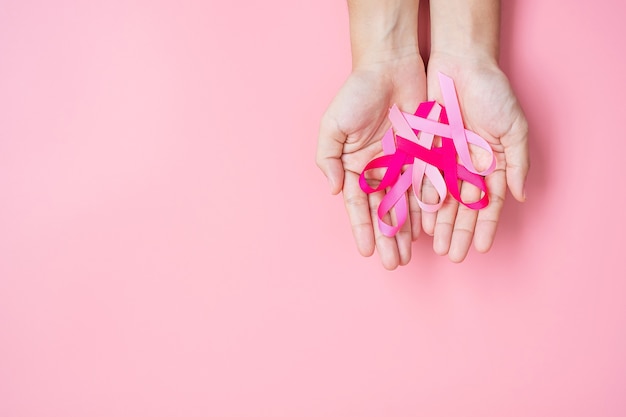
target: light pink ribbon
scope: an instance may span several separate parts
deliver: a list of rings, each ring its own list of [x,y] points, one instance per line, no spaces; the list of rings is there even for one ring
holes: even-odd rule
[[[360,186],[367,194],[387,189],[377,211],[379,228],[385,236],[394,236],[406,221],[408,214],[407,191],[413,184],[413,190],[418,203],[422,210],[433,212],[438,210],[443,203],[448,192],[461,203],[472,209],[480,209],[488,206],[488,193],[484,177],[494,171],[496,162],[491,147],[483,138],[464,127],[455,88],[452,79],[440,73],[439,79],[444,102],[447,107],[443,108],[434,102],[422,102],[414,114],[401,112],[395,105],[390,109],[389,117],[393,127],[383,136],[382,142],[384,155],[373,160],[367,164],[360,176]],[[469,144],[475,145],[489,153],[492,160],[491,164],[486,170],[478,171],[471,160]],[[459,180],[469,182],[481,190],[484,194],[477,202],[465,202],[461,199]],[[439,201],[435,204],[428,204],[422,201],[420,196],[421,188],[424,177],[428,178],[439,195]],[[385,173],[377,188],[370,187],[365,177],[367,170],[385,167]],[[386,223],[383,218],[395,208],[396,226]],[[440,147],[432,148],[435,135],[443,139]]]

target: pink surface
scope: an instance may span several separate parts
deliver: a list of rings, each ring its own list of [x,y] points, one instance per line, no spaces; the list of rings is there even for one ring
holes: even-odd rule
[[[96,416],[272,416],[626,416],[626,270],[623,252],[625,196],[621,184],[626,143],[623,136],[626,60],[621,43],[626,38],[625,7],[618,2],[504,1],[503,63],[527,113],[531,127],[532,167],[525,205],[508,200],[494,249],[487,255],[472,254],[459,266],[433,254],[429,237],[415,243],[412,264],[388,274],[375,259],[358,256],[340,198],[329,196],[326,181],[313,163],[319,117],[350,69],[346,6],[341,0],[217,2],[211,1],[2,1],[0,7],[0,417]]]

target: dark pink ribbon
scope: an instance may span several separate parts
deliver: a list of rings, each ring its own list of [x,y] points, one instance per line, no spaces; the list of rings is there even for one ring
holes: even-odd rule
[[[440,208],[448,191],[459,202],[472,209],[478,210],[487,206],[489,201],[487,188],[484,177],[495,170],[495,157],[490,146],[482,137],[466,129],[463,124],[460,108],[452,79],[442,74],[438,74],[446,109],[433,101],[421,103],[415,114],[403,113],[394,105],[390,110],[391,129],[387,131],[382,140],[384,155],[373,160],[367,164],[360,176],[359,182],[363,192],[370,193],[388,189],[378,208],[378,222],[380,231],[387,236],[394,236],[406,221],[408,214],[408,204],[406,198],[406,193],[412,185],[415,196],[421,208],[427,211],[435,211]],[[493,159],[490,167],[483,171],[478,171],[471,160],[468,144],[476,145],[489,153]],[[439,202],[435,204],[426,204],[420,198],[421,183],[427,176],[439,194]],[[460,194],[460,185],[462,181],[468,182],[481,190],[484,194],[479,200],[472,202],[463,201]],[[381,181],[377,187],[370,187],[365,177],[367,171],[383,167],[385,171]],[[395,208],[396,226],[389,224],[382,219]],[[431,147],[435,135],[441,137],[441,147]]]

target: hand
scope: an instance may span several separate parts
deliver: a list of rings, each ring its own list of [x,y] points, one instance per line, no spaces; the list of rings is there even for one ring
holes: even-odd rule
[[[439,255],[447,255],[454,263],[463,261],[473,243],[478,252],[487,252],[493,244],[500,214],[505,198],[507,185],[514,197],[521,202],[525,200],[524,184],[529,168],[529,160],[527,140],[528,127],[526,119],[506,76],[499,68],[495,60],[482,57],[457,56],[443,53],[434,53],[430,58],[428,68],[428,98],[443,103],[437,75],[440,71],[454,80],[466,128],[481,136],[491,144],[496,158],[496,170],[486,178],[490,202],[486,208],[476,211],[465,207],[449,196],[439,211],[435,213],[422,212],[422,225],[425,232],[434,236],[433,249]],[[474,201],[480,199],[480,190],[468,184],[462,184],[461,195],[464,201]],[[427,202],[437,202],[438,196],[434,188],[426,183],[423,188],[423,199]],[[474,155],[478,169],[483,169],[487,166],[479,160],[480,155]]]
[[[381,138],[390,126],[387,116],[390,107],[395,103],[402,111],[413,112],[426,97],[426,80],[423,62],[416,49],[412,49],[394,58],[355,68],[330,105],[321,120],[316,160],[319,167],[327,177],[333,194],[343,193],[344,201],[358,250],[364,256],[370,256],[377,249],[383,266],[390,270],[408,263],[411,257],[411,243],[419,234],[421,228],[419,207],[414,197],[410,198],[410,215],[402,229],[393,237],[384,236],[378,229],[377,210],[384,193],[364,194],[359,185],[359,176],[366,164],[382,152]]]

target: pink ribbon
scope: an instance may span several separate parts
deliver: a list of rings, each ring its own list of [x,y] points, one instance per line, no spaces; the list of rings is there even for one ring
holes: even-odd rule
[[[370,193],[388,189],[380,204],[377,212],[379,228],[385,236],[394,236],[406,221],[408,214],[408,203],[406,199],[406,193],[413,184],[413,191],[422,210],[433,212],[440,208],[448,192],[459,202],[472,209],[478,210],[487,206],[489,201],[484,176],[494,171],[496,162],[491,148],[487,141],[464,127],[454,84],[451,78],[439,73],[439,80],[444,101],[445,108],[433,101],[421,103],[414,114],[401,112],[395,105],[390,109],[389,116],[392,126],[385,134],[382,141],[384,155],[373,160],[367,164],[360,176],[359,182],[363,192]],[[478,171],[470,157],[469,144],[475,145],[489,153],[492,159],[491,165],[485,170]],[[421,185],[426,176],[439,194],[439,202],[435,204],[427,204],[420,199]],[[481,190],[483,195],[479,200],[472,202],[463,201],[460,194],[461,181],[469,182]],[[385,172],[379,186],[371,188],[365,177],[367,170],[384,168]],[[383,218],[395,208],[396,226],[386,223]],[[441,136],[441,147],[432,147],[435,136]]]

